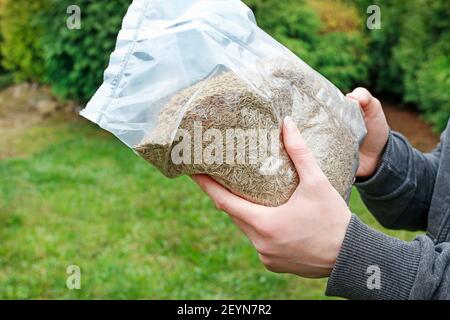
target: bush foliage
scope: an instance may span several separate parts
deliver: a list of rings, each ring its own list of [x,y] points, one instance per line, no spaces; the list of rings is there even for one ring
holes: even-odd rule
[[[3,1],[5,0],[0,0],[0,78],[4,73],[5,75],[6,71],[3,66],[3,60],[1,47],[3,46],[3,35],[1,26],[2,26],[2,12]],[[1,85],[0,83],[0,87],[1,89]]]
[[[244,0],[254,11],[259,25],[310,65],[328,78],[344,92],[357,85],[371,85],[379,93],[388,93],[402,97],[405,102],[416,104],[439,131],[443,129],[450,114],[450,100],[448,90],[449,73],[450,7],[447,0],[417,0],[403,1],[353,0]],[[0,62],[14,77],[16,81],[33,81],[48,82],[56,93],[63,97],[86,101],[90,98],[102,81],[102,75],[114,46],[121,21],[131,0],[106,1],[74,0],[0,0],[0,39],[1,43]],[[364,21],[367,7],[373,4],[379,5],[382,13],[382,30],[366,30]],[[67,7],[74,4],[81,8],[81,30],[69,30],[66,25],[68,16]]]
[[[355,7],[342,1],[328,0],[285,0],[281,1],[275,0],[247,0],[246,3],[254,10],[259,26],[290,49],[302,59],[329,79],[343,91],[349,91],[353,86],[364,84],[368,76],[368,61],[366,53],[367,44],[364,38],[361,26],[362,20]],[[339,15],[333,15],[331,11],[338,11]]]
[[[356,0],[362,10],[366,9],[368,5],[375,4],[380,7],[382,15],[382,30],[368,30],[367,35],[370,40],[371,76],[371,81],[379,92],[390,93],[402,97],[405,102],[416,104],[423,113],[426,119],[432,122],[437,131],[442,131],[445,127],[450,116],[450,97],[448,92],[450,77],[450,50],[449,46],[450,40],[450,7],[447,0],[436,0],[430,1],[422,0],[396,1],[389,2],[378,0]]]
[[[444,131],[450,116],[450,33],[446,37],[431,47],[428,55],[428,59],[424,61],[417,73],[417,81],[414,82],[417,88],[417,101],[419,101],[419,108],[423,111],[425,118],[435,125],[436,131]]]
[[[10,85],[13,81],[12,75],[4,68],[3,63],[3,58],[2,51],[1,49],[4,44],[2,28],[1,29],[2,23],[2,14],[3,12],[2,7],[4,4],[4,0],[0,0],[0,90]]]
[[[109,55],[113,49],[122,18],[131,0],[106,1],[74,0],[42,0],[34,1],[31,7],[24,1],[5,0],[5,13],[8,18],[4,23],[7,28],[5,32],[4,54],[9,57],[4,64],[15,76],[18,80],[30,80],[45,81],[52,85],[53,90],[61,96],[86,101],[90,98],[101,82],[103,72],[107,64]],[[362,83],[366,77],[365,43],[361,34],[356,28],[360,23],[360,19],[353,8],[341,1],[321,0],[316,2],[309,0],[248,0],[247,3],[255,10],[260,26],[282,42],[313,67],[317,69],[343,90],[348,90],[357,83]],[[66,11],[69,5],[78,5],[82,10],[82,26],[80,30],[69,30],[66,25],[68,15]],[[331,11],[340,11],[339,17],[335,17]],[[11,12],[20,12],[19,18]]]
[[[2,59],[2,66],[12,72],[16,81],[36,80],[41,80],[45,71],[40,40],[44,30],[44,26],[37,23],[35,18],[36,13],[44,11],[47,7],[49,1],[45,0],[24,1],[26,0],[2,0],[0,4],[1,8],[0,28],[2,35],[2,44],[0,48]]]
[[[42,42],[46,64],[46,78],[55,92],[61,96],[86,101],[90,98],[101,83],[103,78],[103,72],[107,65],[110,53],[114,50],[116,37],[121,25],[122,19],[131,1],[127,0],[108,1],[104,0],[99,1],[81,0],[46,0],[52,3],[48,11],[39,16],[39,25],[47,25],[47,31]],[[67,9],[70,5],[78,5],[81,9],[81,29],[69,29],[66,24],[68,16]]]

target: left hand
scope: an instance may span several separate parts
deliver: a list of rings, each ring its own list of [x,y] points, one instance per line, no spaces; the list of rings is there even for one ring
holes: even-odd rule
[[[259,254],[260,259],[268,270],[279,273],[291,273],[310,278],[317,278],[329,276],[335,263],[343,241],[351,217],[351,213],[345,202],[333,187],[319,167],[314,157],[302,138],[300,133],[292,119],[288,117],[284,120],[283,135],[285,147],[299,175],[300,183],[290,200],[285,204],[277,208],[266,207],[249,202],[233,194],[208,176],[200,175],[192,177],[213,200],[217,208],[228,213],[237,226],[244,232],[255,247]]]

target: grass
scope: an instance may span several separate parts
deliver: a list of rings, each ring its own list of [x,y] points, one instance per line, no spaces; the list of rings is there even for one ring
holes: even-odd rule
[[[307,280],[294,276],[269,273],[261,265],[254,250],[223,213],[216,211],[207,197],[187,178],[168,180],[114,138],[82,120],[61,121],[49,120],[33,126],[15,136],[11,145],[2,144],[2,148],[18,149],[0,161],[0,299],[68,299],[112,298],[116,299],[323,299],[327,280]],[[81,290],[67,290],[66,285],[66,267],[74,264],[81,268]],[[359,198],[355,191],[351,200],[351,207],[364,221],[380,229]],[[403,232],[389,232],[404,239],[411,239],[414,234]]]

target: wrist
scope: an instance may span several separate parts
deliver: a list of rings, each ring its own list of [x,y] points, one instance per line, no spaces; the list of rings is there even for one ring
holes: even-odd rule
[[[339,254],[341,250],[352,216],[351,210],[346,210],[344,217],[337,223],[337,227],[333,237],[329,237],[328,256],[328,262],[327,266],[332,270],[337,260]]]
[[[374,176],[376,172],[379,167],[382,160],[382,152],[378,155],[374,156],[370,156],[360,155],[360,162],[361,164],[356,175],[356,178],[361,179],[368,179],[373,176]]]
[[[389,133],[388,133],[384,143],[380,151],[376,152],[368,152],[360,151],[360,165],[356,174],[356,178],[361,179],[369,179],[375,175],[382,162],[389,140]]]

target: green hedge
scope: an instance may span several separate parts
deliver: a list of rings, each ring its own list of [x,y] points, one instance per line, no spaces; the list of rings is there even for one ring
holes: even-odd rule
[[[447,33],[447,36],[443,38],[437,43],[431,47],[428,55],[428,59],[423,63],[417,73],[417,79],[416,83],[417,91],[417,101],[419,101],[419,107],[424,114],[425,118],[435,125],[436,131],[444,131],[450,116],[450,33]]]
[[[0,48],[3,46],[3,42],[2,25],[2,17],[3,7],[2,9],[3,4],[3,0],[0,0]],[[3,59],[2,54],[2,50],[0,49],[0,75],[1,75],[6,72],[2,64]]]
[[[450,7],[447,0],[435,0],[431,1],[421,0],[397,1],[388,2],[379,0],[357,0],[361,10],[365,11],[368,5],[375,4],[380,5],[382,16],[382,30],[368,30],[367,35],[370,40],[371,82],[378,92],[389,93],[399,96],[406,102],[415,104],[423,113],[425,118],[431,122],[437,131],[442,131],[445,127],[450,116],[449,76],[450,50],[448,43],[450,43]]]
[[[3,59],[2,50],[0,50],[0,89],[2,89],[10,85],[13,81],[12,76],[3,66]],[[4,44],[3,35],[1,27],[2,25],[2,17],[4,0],[0,0],[0,49]]]
[[[44,26],[37,23],[35,18],[38,13],[44,11],[48,4],[48,0],[36,0],[32,1],[20,0],[3,0],[0,24],[0,29],[2,33],[3,42],[0,48],[1,53],[3,57],[2,62],[3,67],[12,72],[16,81],[24,81],[31,80],[36,81],[42,79],[45,71],[40,39],[44,31]]]
[[[321,10],[321,8],[327,9],[338,5],[343,15],[359,20],[352,6],[336,0],[313,0],[309,1],[303,0],[243,0],[254,10],[259,26],[285,45],[303,60],[321,73],[343,91],[348,91],[356,85],[364,85],[368,75],[368,61],[366,53],[367,45],[361,30],[348,30],[348,25],[360,25],[360,21],[349,21],[341,32],[339,25],[329,20],[329,11]],[[327,16],[320,15],[323,13],[328,14]]]
[[[109,56],[114,49],[115,41],[122,19],[131,0],[108,1],[104,0],[38,0],[31,2],[20,0],[0,0],[5,2],[4,19],[0,25],[3,30],[5,41],[2,45],[2,52],[5,57],[4,66],[13,73],[17,81],[29,80],[49,83],[58,95],[83,101],[87,101],[102,82],[103,72],[107,65]],[[327,77],[345,92],[355,85],[363,83],[367,75],[366,61],[364,53],[366,45],[359,30],[339,30],[339,25],[330,12],[322,9],[339,4],[339,12],[344,12],[345,19],[355,20],[355,15],[349,6],[340,1],[316,0],[319,4],[304,0],[247,0],[246,2],[254,9],[260,26],[283,43],[309,64]],[[67,9],[71,5],[78,5],[81,9],[81,30],[69,30],[66,25],[68,16]],[[351,21],[350,25],[356,25],[356,21]]]
[[[114,1],[100,0],[96,1],[86,0],[48,0],[51,4],[49,9],[39,17],[39,24],[47,26],[45,35],[42,42],[46,64],[46,79],[52,86],[54,92],[61,96],[84,101],[88,101],[103,80],[103,72],[107,65],[109,57],[114,48],[118,32],[123,18],[131,0],[118,0]],[[78,5],[81,9],[81,29],[68,30],[66,23],[68,16],[66,12],[69,5]]]
[[[404,91],[403,96],[405,101],[417,104],[424,114],[425,118],[433,123],[437,131],[443,131],[450,117],[450,97],[449,93],[450,73],[450,24],[450,6],[447,0],[436,0],[432,1],[416,0],[408,3],[408,14],[403,22],[401,38],[399,44],[394,50],[394,59],[400,67],[403,74]]]
[[[393,59],[393,50],[398,44],[400,39],[399,34],[401,28],[401,24],[406,13],[406,7],[402,1],[395,2],[393,1],[388,4],[383,0],[348,0],[348,2],[357,3],[360,12],[365,14],[369,5],[377,5],[381,7],[382,30],[370,30],[366,29],[365,36],[369,42],[369,86],[373,88],[377,93],[388,93],[401,96],[404,91],[400,75],[401,73],[399,65]],[[369,17],[366,13],[365,18]]]
[[[255,12],[259,25],[309,64],[327,77],[345,92],[357,85],[372,84],[379,92],[396,94],[408,102],[417,104],[424,114],[435,126],[438,131],[443,129],[450,114],[450,100],[448,87],[449,75],[449,32],[450,7],[447,0],[417,0],[388,2],[377,0],[244,0]],[[72,0],[0,0],[1,63],[14,77],[16,81],[37,81],[50,83],[54,91],[61,96],[86,101],[90,98],[101,83],[122,19],[131,0],[106,1]],[[382,30],[362,31],[366,9],[370,4],[378,4],[382,11]],[[69,5],[77,5],[81,8],[82,20],[81,30],[69,30],[66,25],[68,15],[66,11]],[[360,8],[356,11],[355,4]]]
[[[103,72],[107,65],[109,56],[114,48],[116,37],[120,27],[122,19],[132,0],[120,0],[114,1],[100,0],[96,1],[86,0],[36,0],[32,2],[23,0],[1,0],[3,5],[2,12],[3,19],[0,20],[0,29],[4,40],[1,46],[1,52],[4,58],[1,64],[13,74],[16,81],[31,81],[44,82],[50,84],[54,92],[64,98],[70,98],[86,102],[93,94],[102,81]],[[72,5],[78,5],[81,10],[81,29],[69,30],[67,26],[68,15],[67,8]]]

